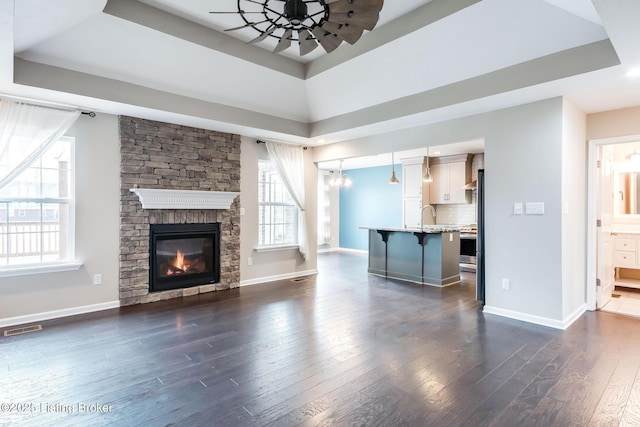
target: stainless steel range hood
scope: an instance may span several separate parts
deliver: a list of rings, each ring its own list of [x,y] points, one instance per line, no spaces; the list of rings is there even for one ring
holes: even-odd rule
[[[477,190],[477,181],[475,180],[467,184],[463,187],[466,190]]]

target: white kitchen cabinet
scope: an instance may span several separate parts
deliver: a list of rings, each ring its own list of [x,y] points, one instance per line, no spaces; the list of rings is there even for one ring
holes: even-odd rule
[[[421,202],[421,198],[403,198],[403,204],[402,208],[403,214],[403,224],[404,228],[415,228],[420,227]]]
[[[430,204],[462,204],[471,202],[471,195],[469,190],[465,190],[464,186],[471,181],[471,155],[458,155],[430,159],[430,170],[433,177],[433,181],[430,191]]]
[[[615,270],[615,285],[634,288],[640,288],[640,234],[613,233],[614,241],[614,246],[613,263]]]
[[[402,171],[402,197],[406,198],[410,197],[415,198],[421,198],[422,194],[422,158],[419,158],[419,163],[407,163],[403,162]]]
[[[413,158],[402,159],[402,174],[401,183],[402,187],[403,219],[403,226],[406,228],[412,228],[419,227],[421,223],[420,219],[421,209],[424,205],[429,204],[430,192],[430,184],[422,181],[424,170],[424,157],[417,157]],[[425,219],[424,224],[433,224],[434,222],[429,209],[429,216],[425,215]]]

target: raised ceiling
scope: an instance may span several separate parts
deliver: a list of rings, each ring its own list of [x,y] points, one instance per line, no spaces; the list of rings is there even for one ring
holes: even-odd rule
[[[251,28],[227,32],[222,30],[243,24],[240,16],[208,14],[213,10],[236,10],[238,0],[20,0],[0,0],[0,93],[70,105],[116,114],[127,114],[254,136],[314,145],[360,137],[564,95],[588,113],[637,105],[640,94],[639,82],[624,77],[627,70],[640,64],[640,36],[631,16],[640,16],[640,2],[633,0],[511,0],[386,0],[377,26],[352,46],[344,43],[329,55],[320,48],[301,58],[295,45],[280,54],[272,54],[275,40],[246,45],[257,34]]]

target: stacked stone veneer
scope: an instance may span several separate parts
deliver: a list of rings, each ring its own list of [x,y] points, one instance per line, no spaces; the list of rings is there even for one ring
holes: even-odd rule
[[[200,293],[239,287],[240,247],[240,197],[236,197],[229,210],[167,210],[143,209],[137,196],[131,192],[130,188],[145,188],[240,192],[240,136],[130,117],[121,116],[119,120],[121,161],[120,180],[120,305],[130,305],[186,296]],[[219,283],[168,291],[149,293],[149,224],[214,223],[219,221],[221,232],[221,271]]]

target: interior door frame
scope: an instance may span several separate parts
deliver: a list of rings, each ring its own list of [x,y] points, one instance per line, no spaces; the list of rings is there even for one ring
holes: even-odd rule
[[[591,311],[595,311],[597,306],[597,290],[596,286],[597,272],[597,229],[596,225],[597,215],[597,210],[596,203],[598,195],[596,192],[596,182],[598,178],[597,161],[597,147],[599,146],[640,141],[640,134],[626,136],[588,140],[587,190],[587,261],[586,284],[586,297],[587,309]]]

